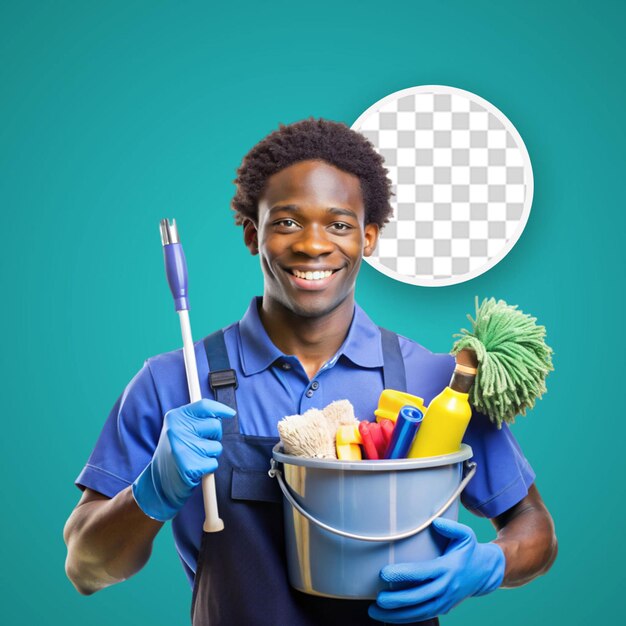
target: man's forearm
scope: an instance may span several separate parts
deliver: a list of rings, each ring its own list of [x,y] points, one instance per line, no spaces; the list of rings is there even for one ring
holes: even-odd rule
[[[553,521],[534,484],[530,489],[528,496],[510,510],[492,521],[498,531],[498,536],[494,542],[502,548],[506,559],[506,567],[502,587],[517,587],[548,571],[557,556],[557,543]]]
[[[137,505],[132,494],[130,486],[111,499],[102,497],[79,503],[65,525],[64,536],[68,551],[66,562],[66,573],[78,591],[85,595],[89,595],[101,589],[126,579],[136,573],[145,565],[151,553],[153,540],[163,524],[146,516]]]

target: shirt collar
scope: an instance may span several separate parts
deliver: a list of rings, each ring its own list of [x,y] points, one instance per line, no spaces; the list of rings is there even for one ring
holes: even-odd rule
[[[251,300],[249,307],[239,323],[239,327],[242,368],[245,375],[252,375],[266,369],[275,361],[285,355],[275,346],[269,337],[259,317],[258,308],[261,303],[261,297],[256,297]]]
[[[355,308],[353,318],[348,333],[347,337],[335,356],[337,357],[343,355],[357,365],[364,367],[383,367],[383,360],[380,330],[376,324],[374,324],[361,307],[355,303]]]
[[[239,327],[242,368],[245,375],[252,375],[266,369],[277,360],[286,356],[275,346],[269,337],[260,319],[258,311],[261,301],[261,297],[254,297],[251,302],[246,312],[239,323]],[[364,367],[379,367],[383,365],[382,349],[380,339],[380,330],[370,319],[359,305],[355,304],[354,315],[346,339],[331,361],[336,362],[342,354],[357,365]]]

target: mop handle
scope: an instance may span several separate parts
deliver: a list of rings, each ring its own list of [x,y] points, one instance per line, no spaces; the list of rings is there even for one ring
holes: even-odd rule
[[[194,348],[189,317],[189,307],[187,289],[187,269],[183,249],[179,239],[175,220],[170,224],[166,218],[160,221],[161,236],[163,247],[167,279],[174,298],[175,306],[179,316],[183,341],[183,354],[190,401],[195,402],[201,400],[201,394]],[[202,489],[205,512],[205,520],[203,526],[204,532],[218,532],[224,528],[223,522],[220,518],[218,510],[214,475],[212,473],[202,476]]]

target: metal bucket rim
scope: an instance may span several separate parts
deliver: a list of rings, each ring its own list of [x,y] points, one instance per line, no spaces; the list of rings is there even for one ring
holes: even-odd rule
[[[455,464],[465,461],[473,456],[472,448],[466,444],[461,444],[459,451],[450,454],[438,456],[409,459],[362,460],[354,461],[331,459],[319,459],[289,455],[281,451],[283,443],[279,442],[273,447],[272,453],[275,460],[285,465],[303,466],[309,468],[334,470],[371,472],[412,470],[416,469],[437,467]]]

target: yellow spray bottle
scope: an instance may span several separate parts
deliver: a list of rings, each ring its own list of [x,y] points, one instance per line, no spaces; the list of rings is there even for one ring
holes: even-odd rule
[[[458,361],[472,362],[476,358],[471,354],[465,354],[460,359],[458,354],[456,366],[449,385],[437,396],[430,402],[423,419],[422,424],[408,453],[408,458],[416,458],[442,455],[457,452],[460,448],[462,440],[472,415],[472,410],[468,400],[470,390],[476,377],[477,369],[473,365],[465,365]]]

